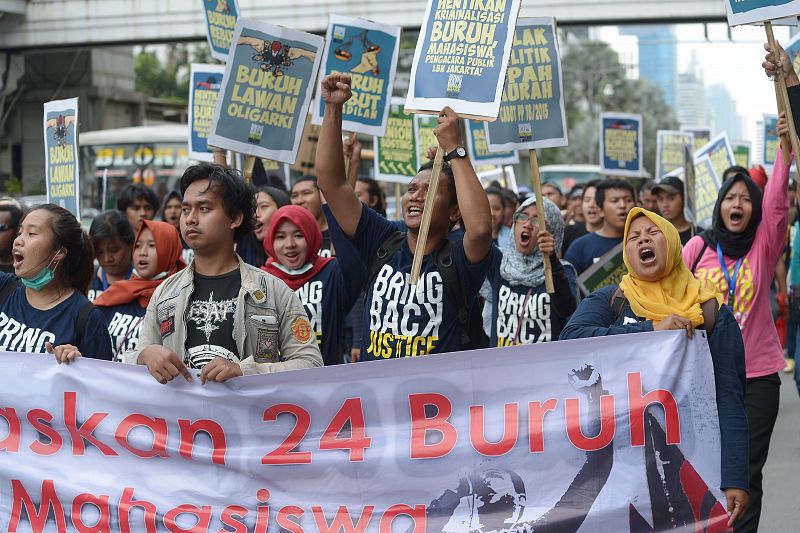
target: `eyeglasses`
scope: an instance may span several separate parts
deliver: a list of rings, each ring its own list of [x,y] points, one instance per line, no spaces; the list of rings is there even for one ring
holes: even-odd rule
[[[535,217],[530,217],[524,213],[521,212],[514,215],[514,221],[522,223],[529,222],[533,225],[538,225],[538,217],[534,216]]]

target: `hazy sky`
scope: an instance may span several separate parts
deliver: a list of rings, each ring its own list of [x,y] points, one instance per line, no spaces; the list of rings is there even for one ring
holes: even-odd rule
[[[776,107],[773,83],[766,76],[761,66],[765,52],[761,46],[767,39],[763,27],[745,26],[732,28],[731,40],[728,39],[728,26],[724,23],[708,24],[708,41],[705,36],[703,24],[687,24],[675,26],[678,43],[678,72],[686,71],[694,51],[703,70],[706,87],[717,83],[724,84],[737,102],[745,133],[755,147],[756,138],[756,122],[765,113],[776,113]],[[599,36],[611,44],[620,53],[630,58],[637,58],[637,40],[635,36],[624,36],[619,34],[616,27],[603,27]],[[779,42],[789,41],[789,27],[774,27],[774,33]]]

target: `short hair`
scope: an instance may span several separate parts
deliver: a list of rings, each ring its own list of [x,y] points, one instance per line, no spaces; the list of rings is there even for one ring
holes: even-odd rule
[[[596,185],[595,202],[602,210],[605,199],[606,191],[610,189],[619,189],[628,191],[631,195],[631,197],[635,202],[636,198],[636,193],[633,186],[628,182],[624,180],[615,178],[608,178],[610,179],[603,180]]]
[[[449,192],[449,204],[451,207],[458,204],[454,175],[451,167],[449,163],[443,162],[440,178],[440,180],[443,175],[447,180]],[[426,170],[432,170],[435,162],[431,160],[422,165],[418,170],[417,174],[418,174]]]
[[[138,200],[143,199],[152,206],[154,213],[159,207],[159,203],[157,195],[150,188],[140,184],[129,184],[121,191],[116,203],[116,209],[124,212]]]
[[[11,218],[11,228],[16,231],[19,228],[20,222],[24,214],[22,209],[17,203],[7,202],[0,202],[0,212],[8,212]]]
[[[746,176],[751,177],[750,171],[746,168],[738,165],[733,165],[735,166],[728,167],[723,173],[722,177],[722,181],[725,181],[734,175],[739,174],[743,174]]]
[[[278,208],[283,207],[290,204],[290,200],[288,194],[283,190],[270,186],[264,185],[256,188],[256,194],[260,192],[266,194],[271,197],[278,207]]]
[[[563,196],[563,193],[560,187],[556,182],[552,181],[546,181],[541,184],[542,187],[547,186],[549,186],[553,188],[558,192],[560,196]]]
[[[653,188],[655,188],[657,185],[656,181],[652,179],[647,179],[649,180],[644,181],[639,190],[640,194],[644,192],[651,192]]]
[[[160,210],[159,217],[163,222],[164,218],[164,213],[166,208],[169,201],[173,199],[177,199],[181,204],[183,199],[180,191],[176,190],[172,190],[165,194],[162,201]]]
[[[382,187],[380,185],[375,179],[367,177],[358,177],[357,181],[367,185],[367,192],[370,197],[376,197],[378,200],[375,210],[383,216],[386,217],[385,198]]]
[[[505,207],[515,207],[521,203],[518,195],[511,190],[506,188],[501,189],[501,190],[506,201]]]
[[[320,190],[318,185],[318,181],[316,176],[308,175],[303,175],[296,179],[293,184],[292,188],[298,184],[304,182],[312,182],[317,189]]]
[[[241,238],[253,231],[253,220],[255,212],[255,192],[251,184],[245,182],[241,177],[238,172],[217,164],[209,163],[202,163],[188,167],[184,172],[180,181],[180,192],[184,197],[189,186],[195,182],[208,179],[208,186],[204,192],[211,191],[219,196],[224,210],[229,217],[234,218],[240,213],[243,217],[242,222],[234,231],[234,239],[237,243]]]
[[[584,187],[582,195],[582,199],[585,198],[585,197],[587,193],[590,188],[594,188],[596,189],[599,184],[604,180],[601,179],[597,179],[586,182],[584,185]],[[596,200],[596,192],[595,195],[595,203],[597,203]]]
[[[125,214],[117,210],[107,210],[98,215],[92,222],[89,233],[93,246],[98,247],[99,243],[107,239],[117,238],[123,243],[131,247],[133,246],[135,239],[133,227]]]

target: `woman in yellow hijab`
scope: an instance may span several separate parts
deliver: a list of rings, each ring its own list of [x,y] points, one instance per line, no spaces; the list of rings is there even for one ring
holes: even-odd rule
[[[623,258],[627,272],[619,284],[601,288],[584,299],[561,333],[560,340],[652,331],[684,329],[691,338],[696,327],[706,329],[714,370],[722,449],[721,460],[721,488],[725,490],[731,524],[745,513],[748,501],[748,428],[744,402],[745,378],[744,346],[740,330],[730,309],[721,303],[722,296],[699,282],[682,261],[679,233],[670,222],[654,213],[638,207],[631,210],[627,218],[623,240]]]

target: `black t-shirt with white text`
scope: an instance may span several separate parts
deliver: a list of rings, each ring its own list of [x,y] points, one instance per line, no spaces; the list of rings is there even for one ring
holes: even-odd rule
[[[121,354],[126,351],[136,349],[141,328],[144,318],[146,312],[146,308],[141,306],[136,299],[126,304],[122,304],[113,306],[97,306],[103,313],[108,324],[108,330],[111,337],[112,347],[115,355],[114,360],[121,361]]]
[[[185,358],[190,368],[200,369],[217,356],[236,362],[240,359],[237,346],[233,335],[237,300],[241,285],[241,275],[238,268],[232,272],[218,276],[204,276],[194,272],[194,290],[189,302],[186,319],[187,334],[185,348]]]

